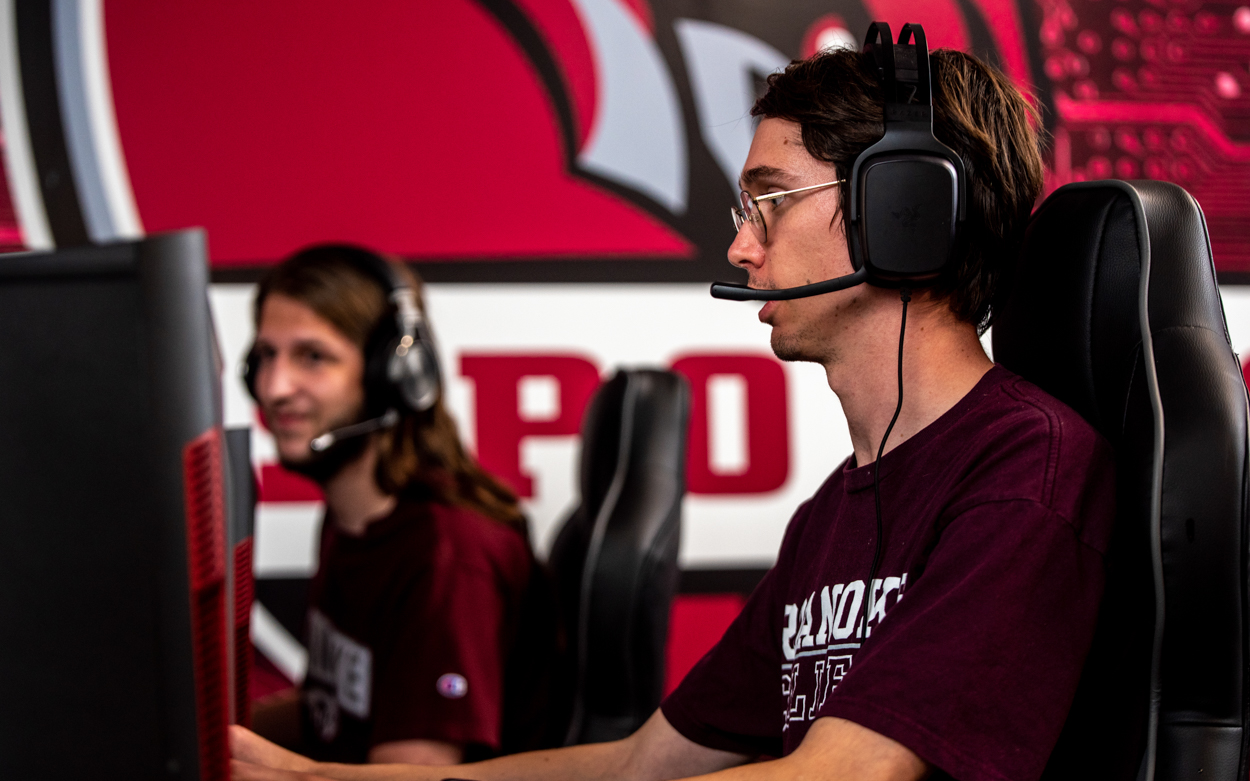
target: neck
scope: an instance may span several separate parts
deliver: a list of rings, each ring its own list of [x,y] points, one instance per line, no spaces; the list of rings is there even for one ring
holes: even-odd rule
[[[353,536],[362,536],[370,524],[389,515],[396,506],[397,500],[393,495],[386,494],[378,487],[375,476],[378,455],[375,442],[370,442],[358,458],[348,463],[322,486],[329,515],[341,532]]]
[[[939,418],[967,394],[993,365],[984,351],[973,325],[957,321],[943,303],[934,304],[917,295],[909,305],[903,359],[903,406],[883,452],[889,452]],[[898,402],[898,342],[902,303],[895,295],[892,307],[883,307],[882,316],[870,339],[863,339],[856,349],[825,365],[829,386],[838,396],[847,419],[857,466],[873,463]]]

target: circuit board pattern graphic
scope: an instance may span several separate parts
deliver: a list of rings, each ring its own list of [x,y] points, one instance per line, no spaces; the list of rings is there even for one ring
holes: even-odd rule
[[[1205,211],[1218,270],[1236,278],[1250,270],[1250,6],[1166,0],[1039,0],[1041,24],[1037,32],[1056,113],[1053,168],[1049,189],[1074,181],[1109,178],[1169,180],[1188,189]]]

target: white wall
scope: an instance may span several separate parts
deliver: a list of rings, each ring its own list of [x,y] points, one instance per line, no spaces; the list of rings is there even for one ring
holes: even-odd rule
[[[474,384],[458,374],[459,356],[466,353],[576,353],[593,360],[604,374],[617,367],[667,366],[678,355],[696,352],[767,354],[769,329],[756,320],[757,306],[712,300],[704,284],[660,285],[430,285],[427,289],[428,304],[448,378],[447,400],[466,440],[474,442]],[[773,560],[789,515],[851,450],[839,403],[827,388],[821,368],[810,364],[786,364],[791,449],[789,478],[778,490],[754,496],[689,496],[685,502],[681,563],[687,567],[767,566]],[[524,502],[540,553],[547,551],[558,523],[574,505],[577,444],[574,437],[535,437],[522,446],[522,466],[534,477],[535,497]],[[258,576],[310,574],[315,563],[318,505],[306,503],[261,503],[258,514],[256,569]],[[251,340],[251,285],[214,285],[210,296],[227,367],[237,369]],[[1250,287],[1222,288],[1234,349],[1250,350]],[[226,425],[252,425],[253,405],[235,376],[225,377]],[[729,449],[741,446],[740,410],[712,408],[712,421]],[[257,463],[273,461],[273,443],[257,429],[252,444]]]

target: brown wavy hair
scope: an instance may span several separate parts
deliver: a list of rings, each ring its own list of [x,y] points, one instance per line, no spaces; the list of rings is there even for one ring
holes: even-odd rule
[[[422,493],[444,503],[466,508],[524,531],[527,525],[514,491],[486,472],[466,450],[441,397],[431,409],[421,412],[404,410],[398,425],[377,435],[378,461],[375,477],[379,489],[391,495]],[[350,253],[370,251],[343,245],[317,245],[297,252],[275,267],[260,283],[253,308],[254,323],[258,328],[263,304],[269,294],[278,293],[303,303],[332,325],[367,354],[380,328],[394,319],[393,308],[378,280],[347,258]],[[420,309],[424,312],[423,283],[413,271],[391,259],[383,259],[412,283]]]
[[[991,323],[994,303],[1008,287],[1028,219],[1043,185],[1040,124],[1036,111],[1004,74],[974,57],[956,50],[938,49],[930,53],[935,136],[962,157],[967,178],[967,216],[955,254],[956,261],[929,287],[935,299],[946,300],[955,317],[984,329]],[[837,48],[791,64],[783,72],[768,76],[768,90],[755,104],[751,115],[789,120],[801,125],[804,148],[815,158],[835,165],[839,177],[849,179],[856,156],[883,136],[883,92],[875,71],[863,64],[860,52]],[[842,203],[850,203],[850,181],[840,185]],[[850,235],[849,214],[844,208],[841,215],[846,236]]]

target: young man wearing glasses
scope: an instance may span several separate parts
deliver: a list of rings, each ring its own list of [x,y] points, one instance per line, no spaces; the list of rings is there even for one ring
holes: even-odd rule
[[[1076,413],[988,360],[977,331],[987,324],[1043,178],[1029,105],[1001,74],[956,51],[932,54],[936,137],[961,155],[968,177],[968,215],[956,263],[915,298],[901,349],[899,292],[865,285],[807,298],[768,302],[759,312],[779,358],[821,363],[848,419],[854,453],[793,516],[776,564],[730,629],[636,734],[622,741],[513,756],[455,769],[463,779],[668,779],[698,776],[729,779],[1024,779],[1081,777],[1070,768],[1046,767],[1071,705],[1093,633],[1103,582],[1103,557],[1113,515],[1113,480],[1109,448]],[[847,242],[847,179],[854,158],[882,136],[880,86],[855,52],[828,51],[775,75],[752,113],[762,118],[744,168],[730,261],[747,270],[752,288],[779,289],[816,283],[853,273]],[[315,765],[239,732],[235,735],[236,779],[441,779],[449,774],[435,769],[379,769]],[[873,489],[880,445],[880,512]],[[896,413],[900,373],[908,389]]]

